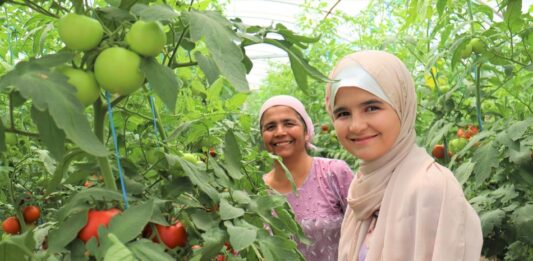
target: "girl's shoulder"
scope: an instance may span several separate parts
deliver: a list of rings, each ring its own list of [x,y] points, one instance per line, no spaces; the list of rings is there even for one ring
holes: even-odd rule
[[[320,157],[314,157],[315,165],[323,168],[332,169],[337,169],[335,168],[342,169],[350,169],[348,165],[344,160],[328,158]]]

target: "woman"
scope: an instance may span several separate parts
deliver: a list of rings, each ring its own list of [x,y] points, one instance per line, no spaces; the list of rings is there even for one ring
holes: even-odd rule
[[[416,95],[413,80],[405,65],[394,55],[380,51],[362,51],[344,57],[335,67],[330,76],[336,82],[326,85],[326,108],[333,121],[337,137],[344,148],[360,160],[361,165],[348,191],[348,208],[343,221],[339,246],[339,260],[358,260],[363,261],[390,260],[479,260],[482,244],[482,235],[479,217],[465,198],[461,187],[449,169],[436,163],[426,151],[415,144]]]
[[[314,132],[313,124],[301,102],[292,96],[281,95],[272,97],[264,103],[260,111],[260,129],[264,144],[269,152],[280,157],[292,176],[297,189],[297,194],[292,192],[291,184],[287,177],[281,164],[276,161],[272,170],[263,176],[264,183],[274,191],[285,195],[295,214],[296,219],[305,234],[311,241],[311,245],[298,244],[298,248],[305,258],[310,261],[316,260],[318,261],[337,260],[337,249],[343,215],[346,204],[346,196],[349,185],[353,177],[353,173],[344,161],[310,156],[306,149],[314,148],[311,142]]]

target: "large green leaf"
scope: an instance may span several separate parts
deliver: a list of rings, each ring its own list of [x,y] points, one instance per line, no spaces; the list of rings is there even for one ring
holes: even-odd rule
[[[142,204],[135,206],[129,208],[119,215],[115,216],[111,221],[109,225],[109,233],[113,234],[122,242],[127,242],[137,237],[141,233],[145,226],[149,221],[152,215],[154,204],[154,200],[148,200]]]
[[[65,146],[64,148],[65,138],[65,133],[60,129],[56,126],[53,120],[48,111],[42,111],[38,110],[34,107],[32,107],[31,114],[33,120],[37,126],[41,139],[43,143],[48,149],[53,157],[57,160],[62,159],[65,152]]]
[[[513,214],[512,219],[519,238],[532,244],[533,244],[533,239],[531,236],[533,233],[533,204],[528,204],[516,210]]]
[[[270,237],[266,237],[259,241],[260,248],[264,254],[265,260],[303,260],[302,256],[297,253],[296,248],[296,244],[294,241],[287,238],[283,238],[277,235]]]
[[[222,220],[227,220],[236,218],[244,215],[245,211],[241,208],[235,207],[230,204],[227,200],[221,198],[220,203],[220,215]]]
[[[128,245],[129,249],[133,252],[135,256],[138,260],[155,261],[167,261],[165,260],[171,261],[176,259],[173,258],[165,252],[165,249],[162,244],[155,243],[146,239],[142,239],[129,244]]]
[[[213,212],[206,213],[206,211],[201,209],[191,209],[190,212],[190,216],[195,226],[199,229],[205,231],[207,231],[215,227],[217,227],[220,221],[220,218]]]
[[[220,71],[217,66],[215,62],[211,57],[205,56],[200,52],[196,52],[195,51],[194,56],[197,61],[200,68],[204,73],[209,83],[209,84],[213,84],[218,78],[220,74]]]
[[[127,261],[132,261],[136,260],[133,253],[119,240],[117,236],[111,233],[109,235],[108,233],[108,238],[112,243],[112,245],[108,248],[106,252],[103,260],[106,261],[112,261],[116,260]]]
[[[309,76],[317,80],[325,82],[331,82],[330,79],[315,68],[311,66],[303,56],[297,52],[293,51],[296,49],[291,48],[290,44],[285,41],[274,39],[265,38],[264,43],[270,44],[279,48],[287,52],[290,58],[292,58],[291,63],[295,61],[298,65],[303,67]]]
[[[484,238],[485,237],[493,232],[494,228],[500,226],[504,217],[505,217],[505,213],[503,210],[499,209],[495,209],[484,213],[480,215],[480,217],[482,228]]]
[[[131,7],[131,12],[138,16],[143,20],[148,21],[171,21],[179,16],[179,14],[175,12],[175,10],[168,6],[163,4],[155,4],[148,6],[141,4],[136,4]]]
[[[493,143],[491,142],[486,144],[485,144],[479,148],[476,152],[473,157],[473,161],[476,164],[474,168],[475,178],[477,184],[482,184],[487,178],[491,176],[493,169],[499,167],[498,160],[498,151],[494,147]]]
[[[199,187],[202,191],[206,193],[213,201],[218,202],[219,200],[219,196],[217,190],[205,181],[209,180],[207,174],[202,172],[198,170],[194,164],[188,161],[176,156],[167,154],[167,159],[172,167],[176,162],[180,164],[182,168],[190,179],[192,183]]]
[[[238,222],[234,226],[231,222],[227,221],[223,224],[226,226],[229,236],[229,240],[231,245],[235,250],[239,251],[244,249],[252,244],[256,240],[257,236],[257,227],[251,225],[244,221]]]
[[[6,134],[4,126],[2,121],[0,119],[0,153],[6,150],[6,142],[5,144],[6,138]]]
[[[225,138],[225,144],[224,151],[226,167],[229,175],[235,179],[239,179],[243,176],[240,170],[241,166],[241,154],[239,146],[234,134],[231,130],[226,133]]]
[[[31,99],[35,108],[41,111],[47,110],[58,128],[62,129],[66,134],[66,136],[84,150],[93,155],[98,156],[105,156],[109,153],[106,148],[98,139],[91,130],[89,123],[84,113],[84,109],[75,96],[76,89],[67,82],[67,78],[61,74],[52,72],[40,65],[53,64],[58,61],[51,59],[43,61],[38,60],[30,62],[22,62],[17,65],[15,70],[8,73],[0,80],[0,89],[10,86],[14,86],[25,99]]]
[[[243,54],[240,48],[236,45],[235,40],[239,39],[231,29],[231,24],[223,17],[219,13],[213,12],[204,12],[192,11],[186,14],[190,27],[191,38],[194,42],[204,38],[208,49],[215,63],[223,76],[239,91],[249,91],[248,83],[246,79],[246,69],[243,63]]]
[[[178,90],[181,86],[182,82],[177,79],[173,71],[169,68],[160,64],[153,58],[143,59],[141,65],[141,69],[145,74],[148,81],[150,85],[169,109],[169,110],[174,113],[176,104]]]
[[[81,229],[86,225],[88,217],[88,210],[85,210],[72,215],[67,219],[63,222],[61,222],[58,228],[50,231],[49,236],[48,235],[49,240],[48,245],[49,251],[57,251],[61,250],[66,246],[73,240],[74,240]]]

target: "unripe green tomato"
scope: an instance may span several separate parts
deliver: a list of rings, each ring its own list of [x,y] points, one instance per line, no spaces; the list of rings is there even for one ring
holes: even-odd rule
[[[152,57],[157,55],[161,53],[166,43],[166,35],[161,24],[156,21],[150,21],[150,22],[139,20],[133,24],[130,30],[126,35],[125,39],[131,49],[140,54],[146,56]]]
[[[86,16],[70,13],[61,18],[58,23],[58,31],[61,39],[69,49],[82,51],[86,51],[95,48],[99,44],[102,39],[104,31],[98,20]]]
[[[197,164],[201,162],[197,155],[190,153],[183,153],[183,154],[182,158],[194,164]]]
[[[472,50],[472,44],[471,46],[469,42],[461,51],[461,58],[464,58],[465,59],[471,56]]]
[[[100,90],[97,83],[93,73],[89,73],[81,70],[69,67],[60,69],[61,73],[68,77],[68,83],[74,86],[77,90],[76,95],[78,99],[83,105],[85,107],[94,103],[98,98],[100,94]]]
[[[482,39],[476,38],[472,38],[469,44],[472,46],[472,50],[476,53],[478,53],[478,54],[483,52],[485,48],[485,45],[483,41],[480,40]]]
[[[452,139],[449,144],[450,150],[454,154],[459,152],[460,151],[465,147],[468,142],[468,140],[464,138],[454,138],[456,139]]]
[[[121,47],[110,47],[99,54],[95,62],[94,67],[96,79],[100,86],[102,88],[112,93],[117,93],[121,95],[128,95],[140,88],[144,82],[145,78],[143,73],[140,70],[141,58],[136,53]]]

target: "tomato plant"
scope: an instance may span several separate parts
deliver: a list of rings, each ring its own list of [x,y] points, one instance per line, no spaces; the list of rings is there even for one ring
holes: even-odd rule
[[[58,31],[62,41],[64,42],[67,47],[73,50],[86,51],[95,48],[100,42],[103,36],[104,31],[100,23],[94,19],[86,16],[73,13],[69,13],[58,20]]]

